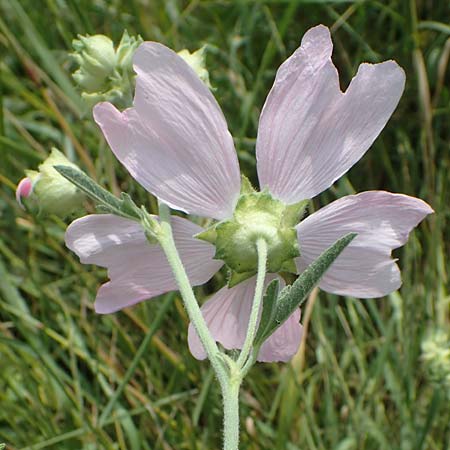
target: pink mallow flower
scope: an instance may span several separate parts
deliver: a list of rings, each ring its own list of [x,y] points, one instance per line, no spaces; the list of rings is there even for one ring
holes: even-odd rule
[[[329,30],[321,25],[311,29],[304,35],[301,46],[280,67],[261,114],[256,145],[257,168],[260,186],[281,204],[292,204],[314,197],[329,187],[361,158],[381,131],[396,107],[404,88],[405,78],[403,70],[392,60],[378,64],[362,64],[345,93],[340,90],[337,70],[331,61],[332,45]],[[94,116],[115,155],[141,185],[171,207],[188,213],[224,221],[232,217],[240,195],[240,173],[234,145],[221,109],[208,88],[175,52],[158,43],[146,42],[140,46],[134,57],[134,69],[137,74],[134,106],[120,113],[111,103],[99,103],[94,110]],[[401,281],[399,269],[391,254],[392,250],[405,244],[409,233],[432,209],[423,201],[409,196],[381,191],[369,191],[339,199],[309,216],[295,226],[301,255],[293,259],[299,274],[327,248],[349,232],[359,233],[320,280],[320,288],[331,293],[366,298],[381,297],[399,288]],[[109,214],[85,216],[72,223],[66,233],[66,245],[79,255],[81,262],[107,267],[110,280],[99,289],[95,303],[97,313],[110,313],[177,288],[173,275],[160,246],[149,244],[139,223]],[[201,307],[213,337],[227,349],[242,348],[256,283],[253,276],[231,288],[223,287]],[[203,229],[184,218],[173,217],[174,237],[192,285],[206,283],[224,262],[214,258],[215,246],[193,237]],[[299,310],[264,343],[259,355],[259,361],[287,361],[296,353],[302,337]],[[191,353],[201,360],[207,356],[191,324],[188,337]],[[278,275],[269,273],[266,282]]]

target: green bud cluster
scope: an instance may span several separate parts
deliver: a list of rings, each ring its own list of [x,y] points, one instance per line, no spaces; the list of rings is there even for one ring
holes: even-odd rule
[[[292,205],[286,205],[282,202],[272,197],[268,191],[257,192],[252,189],[247,181],[243,181],[244,188],[236,205],[232,219],[222,221],[196,236],[199,238],[214,244],[217,249],[214,258],[223,260],[231,271],[229,283],[230,287],[254,275],[257,270],[258,258],[256,246],[256,242],[260,237],[266,241],[268,250],[267,267],[267,272],[276,273],[281,271],[297,273],[294,258],[301,256],[295,227],[298,223],[304,210],[306,202],[302,202]]]
[[[82,92],[82,97],[91,105],[103,101],[111,101],[119,107],[126,107],[131,105],[132,92],[133,88],[131,83],[134,77],[132,66],[132,57],[137,48],[143,41],[141,37],[129,36],[126,29],[116,50],[112,40],[105,35],[83,36],[79,35],[77,40],[72,41],[75,52],[71,55],[79,66],[73,76]]]
[[[116,50],[112,40],[104,35],[83,36],[79,35],[77,39],[72,42],[75,52],[71,55],[79,67],[72,75],[82,92],[82,96],[90,106],[102,101],[110,101],[120,108],[125,108],[131,106],[134,87],[133,81],[135,76],[132,65],[132,59],[135,52],[143,40],[140,36],[129,36],[126,29]],[[186,61],[206,85],[210,88],[209,74],[205,66],[205,45],[192,53],[184,49],[177,54]]]

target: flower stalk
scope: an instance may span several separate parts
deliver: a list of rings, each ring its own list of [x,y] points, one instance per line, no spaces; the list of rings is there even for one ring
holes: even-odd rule
[[[253,303],[248,325],[247,334],[241,352],[237,361],[238,368],[243,368],[248,358],[253,344],[257,329],[259,312],[263,295],[267,261],[267,244],[264,238],[257,238],[256,245],[258,257],[258,265],[257,278]]]
[[[170,219],[170,210],[164,203],[159,202],[159,227],[146,230],[150,233],[154,233],[166,256],[171,267],[189,316],[197,332],[219,381],[222,391],[224,414],[224,450],[238,450],[239,438],[239,390],[244,376],[248,371],[249,356],[251,352],[258,325],[259,312],[263,295],[267,261],[267,244],[264,238],[257,238],[256,245],[258,257],[258,268],[256,288],[245,341],[241,352],[236,362],[220,351],[208,328],[204,319],[178,252],[174,241]],[[145,221],[143,221],[144,227],[148,228]]]
[[[233,379],[226,385],[222,389],[224,416],[224,441],[223,450],[238,450],[239,446],[239,392],[242,379],[241,371],[239,369],[239,377],[233,381]]]
[[[218,346],[209,331],[200,309],[189,280],[179,255],[174,241],[170,219],[170,209],[163,203],[159,201],[159,208],[160,228],[157,233],[156,237],[164,252],[171,267],[184,303],[190,319],[194,325],[221,385],[226,381],[226,374]]]
[[[357,233],[350,233],[337,241],[306,269],[292,285],[279,292],[279,280],[275,279],[269,286],[264,296],[265,277],[268,270],[268,243],[263,232],[253,240],[257,257],[257,271],[255,288],[244,340],[239,357],[235,360],[220,350],[205,320],[193,291],[190,279],[177,250],[174,235],[182,219],[178,217],[174,218],[172,228],[170,208],[162,202],[159,203],[159,218],[148,213],[144,207],[138,208],[131,198],[123,192],[119,199],[104,189],[82,172],[71,167],[56,165],[54,169],[95,201],[105,211],[109,213],[101,216],[108,221],[115,217],[130,231],[141,228],[142,243],[154,246],[159,243],[174,277],[176,285],[180,292],[190,319],[220,383],[224,407],[224,450],[238,450],[239,434],[239,389],[242,381],[256,361],[265,341],[283,325],[296,310],[332,263],[355,237]],[[74,247],[75,241],[67,240],[69,248]],[[104,312],[101,305],[96,311]],[[195,228],[188,233],[195,233]]]

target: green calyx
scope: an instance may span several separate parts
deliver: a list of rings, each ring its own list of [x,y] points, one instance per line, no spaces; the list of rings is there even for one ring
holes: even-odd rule
[[[266,241],[268,248],[267,272],[295,271],[294,258],[299,257],[300,253],[295,225],[299,222],[307,202],[302,202],[292,205],[286,205],[279,200],[273,198],[267,190],[256,192],[247,185],[243,190],[237,204],[232,218],[218,223],[196,237],[214,244],[217,248],[214,258],[223,260],[231,271],[229,282],[230,287],[239,283],[252,276],[256,273],[258,258],[256,246],[256,242],[260,237]]]

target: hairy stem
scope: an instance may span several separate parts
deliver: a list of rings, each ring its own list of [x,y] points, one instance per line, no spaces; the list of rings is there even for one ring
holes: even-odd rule
[[[239,444],[239,392],[241,381],[240,373],[239,376],[236,380],[231,379],[227,385],[222,388],[222,393],[224,409],[224,443],[223,450],[238,450]]]
[[[257,329],[260,306],[263,297],[265,276],[266,276],[267,254],[267,243],[263,238],[259,238],[256,243],[258,258],[258,267],[257,278],[252,308],[249,320],[246,338],[237,362],[238,367],[241,368],[245,365],[251,350]]]
[[[204,319],[185,270],[175,245],[170,220],[170,209],[164,204],[160,202],[159,207],[160,226],[161,228],[157,235],[157,238],[165,254],[170,265],[190,319],[204,347],[210,361],[214,369],[221,384],[226,384],[227,375],[223,364],[222,363],[221,353],[215,341],[211,335]]]
[[[190,319],[197,332],[221,386],[224,410],[224,450],[238,450],[239,442],[239,390],[244,374],[246,374],[256,358],[249,358],[257,330],[259,311],[263,295],[267,261],[267,242],[262,238],[258,239],[256,243],[258,258],[258,270],[254,298],[244,345],[237,361],[232,360],[220,351],[206,324],[177,250],[173,236],[170,220],[170,210],[165,204],[159,203],[159,226],[157,231],[148,229],[150,233],[156,237],[164,252],[170,265]]]

